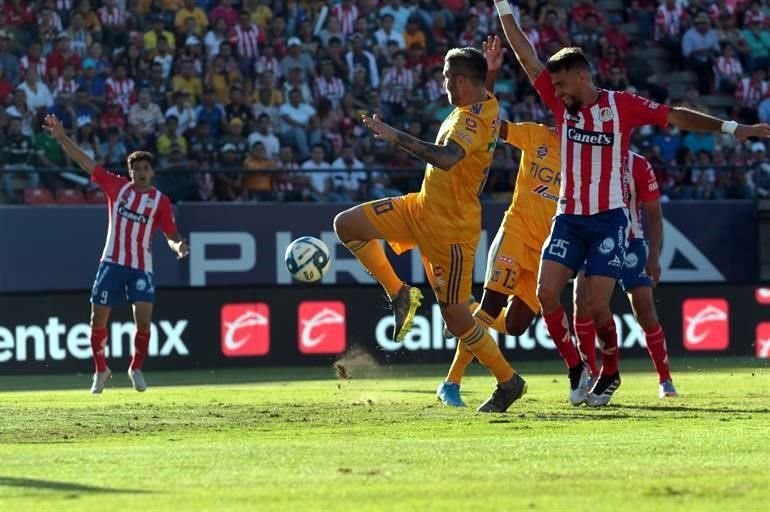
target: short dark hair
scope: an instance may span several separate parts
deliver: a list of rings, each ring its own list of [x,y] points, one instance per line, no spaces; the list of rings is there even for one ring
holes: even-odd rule
[[[473,81],[481,84],[485,83],[487,71],[487,63],[485,58],[481,51],[475,48],[468,47],[462,48],[454,48],[447,52],[445,59],[448,62],[453,73],[464,76]]]
[[[145,161],[152,165],[154,158],[151,152],[143,151],[135,151],[128,155],[127,162],[128,168],[133,169],[134,164],[140,161]]]
[[[550,57],[546,64],[547,70],[551,73],[574,70],[581,70],[590,71],[590,66],[589,61],[581,48],[577,47],[565,47],[560,50]]]

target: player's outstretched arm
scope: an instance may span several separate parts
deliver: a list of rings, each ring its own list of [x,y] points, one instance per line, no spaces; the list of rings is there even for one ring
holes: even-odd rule
[[[59,144],[66,155],[87,173],[91,175],[97,163],[79,148],[67,135],[61,123],[55,115],[47,115],[45,118],[43,128],[48,131],[51,135]]]
[[[487,39],[482,44],[483,53],[487,63],[487,74],[485,84],[485,88],[492,93],[494,90],[494,84],[502,64],[504,53],[500,38],[496,35],[494,36],[487,36]]]
[[[445,145],[438,145],[420,140],[406,133],[396,129],[380,120],[375,113],[374,117],[362,116],[363,123],[379,138],[394,143],[427,163],[441,169],[448,170],[465,157],[465,151],[459,144],[449,139]]]
[[[663,216],[660,199],[643,203],[644,212],[647,228],[647,237],[649,245],[649,253],[645,270],[652,280],[654,287],[658,283],[661,273],[661,269],[659,259],[662,245],[663,231]]]
[[[527,74],[531,82],[535,82],[545,67],[538,57],[535,49],[531,42],[523,32],[514,17],[508,0],[495,0],[495,6],[500,17],[501,23],[507,40],[514,52],[519,62]]]
[[[189,253],[189,248],[187,243],[178,232],[171,235],[167,236],[167,242],[172,251],[173,251],[177,254],[177,258],[180,259],[186,257]]]
[[[740,124],[734,121],[725,121],[710,115],[706,114],[684,107],[672,107],[669,112],[667,122],[684,130],[707,132],[722,132],[732,134],[736,139],[744,140],[750,137],[770,138],[770,125],[764,123],[752,125],[748,125]]]

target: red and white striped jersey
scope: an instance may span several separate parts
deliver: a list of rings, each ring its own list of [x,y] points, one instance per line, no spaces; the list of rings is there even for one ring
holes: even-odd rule
[[[768,96],[768,82],[763,80],[759,82],[755,82],[750,78],[746,77],[739,81],[735,94],[736,98],[743,106],[756,108],[761,100]]]
[[[67,11],[72,10],[73,4],[73,0],[56,0],[56,10],[59,11]]]
[[[144,192],[137,192],[129,180],[108,172],[102,166],[96,166],[90,179],[105,192],[108,200],[109,217],[107,237],[101,260],[149,272],[153,270],[151,250],[152,236],[157,229],[161,229],[168,236],[174,235],[177,230],[170,199],[154,187]]]
[[[74,95],[79,87],[77,81],[73,79],[67,80],[60,76],[57,78],[53,93],[54,97],[58,97],[61,93],[70,94]]]
[[[255,72],[260,75],[267,70],[272,72],[275,78],[281,78],[282,76],[280,65],[278,60],[274,57],[267,57],[263,55],[258,58],[255,63]]]
[[[687,18],[687,12],[678,4],[673,7],[670,11],[664,3],[659,6],[656,12],[655,29],[655,41],[659,40],[664,37],[679,37],[680,35],[682,20]]]
[[[106,97],[107,103],[116,103],[120,105],[124,114],[127,114],[131,105],[136,102],[136,98],[135,83],[133,79],[127,78],[120,80],[111,76],[105,81],[106,89]]]
[[[437,100],[442,96],[447,94],[442,80],[429,79],[425,86],[425,96],[429,102],[433,102]]]
[[[104,27],[117,26],[125,25],[126,20],[125,17],[125,11],[117,7],[111,8],[104,6],[97,10],[98,16],[101,22]]]
[[[717,58],[714,68],[716,75],[719,77],[733,77],[743,75],[743,69],[740,61],[733,57],[729,58],[722,56]]]
[[[356,5],[352,5],[347,9],[341,5],[334,5],[331,10],[331,14],[339,19],[342,34],[349,35],[353,33],[355,22],[359,15],[358,9]]]
[[[545,69],[533,84],[544,102],[553,112],[557,130],[561,138],[562,174],[560,197],[557,214],[591,215],[626,206],[624,191],[623,175],[629,151],[629,143],[633,129],[645,125],[667,126],[669,107],[629,93],[599,89],[597,102],[582,107],[575,113],[568,112],[562,99],[556,96],[550,73]]]
[[[639,154],[629,151],[627,169],[625,177],[628,189],[628,205],[630,217],[630,239],[643,239],[644,235],[641,212],[642,204],[659,200],[661,196],[655,173],[649,161]]]
[[[35,61],[31,61],[30,57],[27,55],[23,55],[19,60],[19,67],[22,73],[22,75],[25,74],[30,65],[35,65],[38,75],[42,79],[46,76],[47,68],[47,62],[46,57],[42,56]]]
[[[346,91],[343,81],[337,77],[332,77],[328,80],[322,76],[320,76],[315,79],[314,90],[315,88],[316,99],[323,97],[329,99],[334,107],[337,108]]]
[[[415,82],[414,74],[411,69],[403,68],[399,71],[395,66],[388,69],[383,76],[380,88],[381,99],[385,102],[398,103],[405,105],[407,101],[407,94],[414,88]]]
[[[265,41],[265,34],[257,25],[252,23],[246,31],[239,25],[234,26],[229,35],[229,40],[235,47],[238,55],[253,60],[259,56],[259,44]]]

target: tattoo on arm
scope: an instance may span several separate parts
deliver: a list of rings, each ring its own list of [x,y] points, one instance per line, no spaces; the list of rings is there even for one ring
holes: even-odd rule
[[[420,140],[404,132],[398,132],[396,143],[404,149],[424,161],[436,167],[447,171],[465,156],[465,150],[458,144],[451,140],[447,141],[446,145],[437,145]]]

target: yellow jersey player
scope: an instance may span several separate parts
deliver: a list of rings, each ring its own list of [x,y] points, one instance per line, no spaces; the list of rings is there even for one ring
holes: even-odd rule
[[[503,412],[526,392],[526,383],[506,361],[488,329],[493,319],[471,314],[468,304],[471,292],[473,262],[481,231],[481,207],[478,196],[484,186],[498,135],[498,102],[485,88],[487,64],[483,54],[475,48],[455,48],[446,53],[443,71],[445,88],[449,101],[455,108],[441,125],[435,143],[422,141],[390,126],[377,117],[363,116],[363,122],[378,137],[410,152],[427,163],[421,192],[364,203],[338,214],[333,223],[339,238],[369,272],[381,283],[391,302],[395,314],[394,340],[403,341],[410,328],[422,297],[418,289],[404,284],[395,273],[378,240],[387,240],[398,254],[415,247],[420,249],[425,269],[448,328],[472,354],[493,373],[498,383],[491,397],[478,408],[483,412]]]
[[[538,270],[542,246],[549,233],[552,220],[556,210],[560,184],[560,142],[555,129],[536,123],[511,123],[503,120],[500,131],[500,139],[520,149],[522,153],[512,201],[489,249],[483,296],[475,315],[495,318],[491,326],[501,333],[520,335],[529,327],[539,309],[536,292]],[[447,405],[460,407],[465,405],[460,396],[460,383],[466,369],[475,356],[459,343],[446,380],[439,387],[437,393],[440,400]]]

